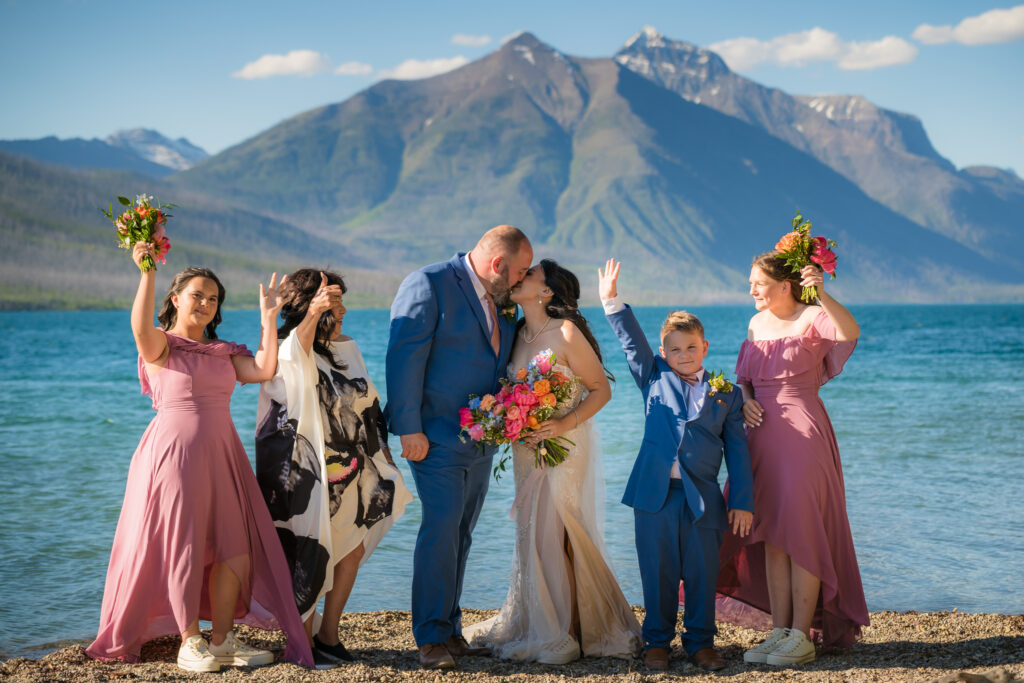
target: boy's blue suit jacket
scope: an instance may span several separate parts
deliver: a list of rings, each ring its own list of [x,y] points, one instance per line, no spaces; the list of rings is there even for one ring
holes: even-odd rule
[[[668,496],[671,467],[678,453],[686,502],[694,517],[694,525],[724,530],[728,528],[726,504],[717,480],[724,453],[729,475],[730,491],[729,508],[754,512],[752,473],[742,414],[742,394],[739,388],[706,396],[701,412],[692,420],[687,420],[685,384],[660,355],[655,355],[628,304],[623,310],[606,316],[624,348],[628,366],[643,395],[646,412],[644,438],[621,502],[636,509],[653,513],[661,509]],[[709,375],[705,370],[703,381],[707,385]]]
[[[459,439],[459,408],[467,405],[470,394],[482,395],[496,390],[509,360],[515,327],[499,313],[500,353],[496,355],[491,345],[486,316],[460,252],[447,261],[423,267],[407,276],[399,288],[391,308],[390,336],[386,359],[387,401],[385,415],[391,432],[398,435],[425,432],[433,450],[438,446],[452,453],[462,455],[480,454],[480,445],[470,440],[464,443]],[[483,451],[489,455],[496,449],[489,445]]]

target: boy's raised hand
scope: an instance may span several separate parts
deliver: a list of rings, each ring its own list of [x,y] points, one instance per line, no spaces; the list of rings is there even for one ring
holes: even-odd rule
[[[728,513],[728,519],[733,534],[742,538],[748,535],[750,532],[752,524],[753,512],[742,510],[730,510]]]
[[[603,270],[599,268],[599,295],[602,301],[617,297],[617,280],[619,273],[621,262],[617,262],[614,258],[609,258]]]

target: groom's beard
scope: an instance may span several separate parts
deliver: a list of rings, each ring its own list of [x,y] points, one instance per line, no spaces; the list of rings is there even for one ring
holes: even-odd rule
[[[496,308],[501,309],[511,305],[510,294],[511,287],[509,281],[509,269],[506,264],[500,272],[492,279],[488,281],[488,289],[495,303]]]

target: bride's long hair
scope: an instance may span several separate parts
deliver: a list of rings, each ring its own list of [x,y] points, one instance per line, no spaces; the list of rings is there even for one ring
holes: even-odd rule
[[[543,259],[539,262],[544,274],[545,285],[553,292],[552,297],[545,307],[546,314],[552,318],[572,321],[583,334],[595,352],[609,379],[614,382],[614,375],[605,367],[600,347],[585,318],[579,310],[578,301],[581,291],[578,279],[572,272],[550,259]],[[518,324],[521,328],[526,322],[522,317]]]

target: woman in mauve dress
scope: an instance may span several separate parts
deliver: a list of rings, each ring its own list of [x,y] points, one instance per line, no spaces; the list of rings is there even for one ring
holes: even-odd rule
[[[852,314],[825,291],[822,270],[813,264],[796,273],[772,251],[755,258],[751,269],[750,292],[758,312],[752,318],[736,364],[737,382],[745,396],[744,412],[754,475],[755,509],[753,532],[744,540],[726,533],[721,550],[722,567],[718,584],[720,618],[752,624],[770,612],[772,628],[769,638],[743,655],[746,662],[788,666],[814,660],[813,628],[825,647],[850,647],[869,621],[848,518],[842,470],[835,434],[817,390],[840,372],[854,349],[860,330]],[[819,305],[807,305],[799,299],[803,286],[817,286]]]
[[[224,665],[254,666],[273,662],[273,653],[247,646],[234,635],[234,620],[262,627],[283,629],[288,639],[284,659],[312,667],[313,660],[294,601],[284,554],[245,452],[232,423],[229,403],[235,382],[260,382],[273,376],[277,357],[275,318],[282,305],[272,276],[268,290],[260,286],[261,342],[255,357],[244,346],[216,339],[225,290],[211,270],[190,267],[174,277],[159,317],[162,329],[153,326],[155,269],[142,272],[130,319],[139,354],[139,375],[143,392],[151,397],[156,413],[132,458],[106,579],[98,636],[86,651],[93,659],[138,661],[143,643],[174,632],[182,635],[177,666],[190,671],[217,671]],[[137,243],[131,255],[137,266],[153,249],[150,243]],[[212,620],[212,637],[208,643],[199,631],[199,619]]]

